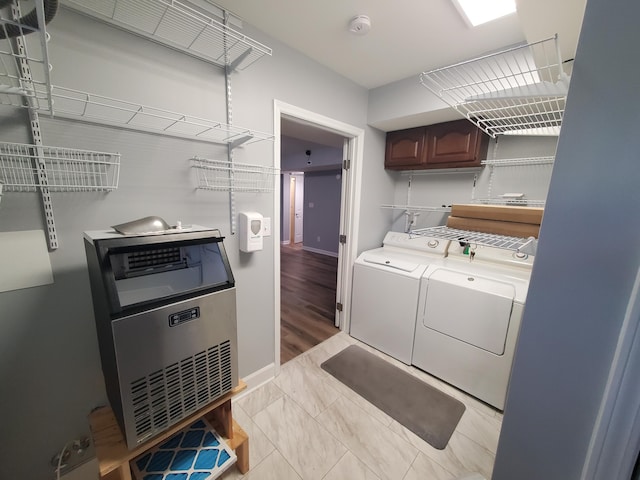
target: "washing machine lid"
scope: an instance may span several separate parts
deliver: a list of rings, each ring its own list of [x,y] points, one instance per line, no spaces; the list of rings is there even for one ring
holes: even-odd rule
[[[497,355],[503,355],[515,293],[515,288],[512,284],[475,274],[438,268],[429,275],[425,283],[426,297],[423,305],[422,324],[426,327]]]
[[[364,252],[359,259],[360,263],[379,266],[387,267],[387,268],[404,272],[413,272],[419,269],[424,269],[424,265],[420,263],[420,259],[414,259],[408,255],[398,255],[400,254],[391,255],[384,253],[384,249],[379,249],[376,251]]]

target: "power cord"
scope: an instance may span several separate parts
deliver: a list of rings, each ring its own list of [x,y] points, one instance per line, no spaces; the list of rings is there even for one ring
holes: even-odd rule
[[[59,456],[56,469],[56,480],[60,480],[60,471],[62,467],[62,463],[65,453],[69,446],[69,443],[72,443],[71,442],[67,442],[60,453]]]

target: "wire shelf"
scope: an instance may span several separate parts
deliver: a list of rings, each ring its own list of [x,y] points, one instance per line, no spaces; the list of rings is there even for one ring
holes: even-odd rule
[[[471,203],[476,204],[496,205],[517,206],[544,207],[546,202],[545,200],[537,200],[521,198],[512,198],[508,196],[500,197],[480,198],[471,200]]]
[[[266,55],[272,55],[272,49],[244,35],[203,13],[175,0],[64,0],[63,4],[73,9],[115,26],[137,34],[219,66],[229,66],[233,69],[242,70]]]
[[[274,135],[180,113],[112,98],[54,85],[52,89],[52,96],[56,106],[55,117],[83,121],[133,130],[212,142],[231,145],[233,147],[243,144],[249,144],[259,141],[274,139]]]
[[[393,205],[383,204],[380,208],[400,210],[405,210],[411,212],[442,212],[444,213],[451,212],[451,207],[441,206],[442,207],[428,206],[400,205]]]
[[[545,40],[516,47],[446,67],[424,72],[419,76],[423,85],[493,138],[500,134],[559,135],[570,78],[564,70],[556,36]]]
[[[545,157],[528,157],[509,159],[502,159],[484,160],[480,163],[483,165],[495,167],[520,166],[539,165],[552,165],[555,160],[555,156],[547,156]]]
[[[81,191],[111,191],[118,188],[120,159],[120,154],[44,146],[38,146],[26,144],[6,143],[0,143],[0,182],[4,184],[4,190],[17,192],[34,191],[39,187],[47,187],[52,191],[76,192]],[[46,175],[40,176],[36,164],[43,163]],[[46,184],[41,184],[37,178],[46,178]]]
[[[534,254],[537,245],[537,241],[534,237],[524,238],[478,232],[451,228],[444,226],[436,226],[412,230],[410,233],[414,235],[434,237],[449,240],[459,241],[521,252],[525,253]]]
[[[254,192],[269,193],[274,191],[274,177],[279,173],[277,168],[259,165],[208,159],[195,156],[192,160],[192,167],[197,171],[198,188],[207,190],[241,192]]]
[[[53,108],[51,97],[51,86],[50,71],[52,67],[49,62],[47,44],[49,37],[43,24],[37,28],[19,23],[0,15],[0,32],[4,38],[0,40],[0,105],[7,105],[19,107],[28,107],[51,113]],[[43,4],[42,0],[36,0],[34,9],[42,14],[40,18],[44,18]],[[12,9],[6,9],[5,14],[9,13]]]

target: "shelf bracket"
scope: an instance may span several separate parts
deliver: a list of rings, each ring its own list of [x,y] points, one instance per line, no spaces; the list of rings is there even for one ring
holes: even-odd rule
[[[246,51],[241,54],[232,62],[228,65],[227,70],[230,72],[236,71],[237,67],[241,64],[243,60],[249,56],[253,51],[253,48],[248,48]],[[225,25],[227,22],[226,17],[225,19]]]
[[[234,149],[252,139],[252,137],[248,135],[247,135],[233,141],[229,143],[229,148]]]
[[[529,237],[525,243],[517,249],[517,252],[535,256],[537,251],[537,247],[538,241],[537,239],[533,237]]]

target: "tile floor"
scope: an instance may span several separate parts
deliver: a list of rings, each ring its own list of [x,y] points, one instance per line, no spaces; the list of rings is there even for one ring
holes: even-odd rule
[[[228,480],[243,478],[247,480],[451,480],[476,471],[488,479],[491,475],[502,419],[501,413],[452,387],[418,370],[396,361],[341,332],[282,366],[278,377],[234,402],[233,416],[249,435],[251,470],[243,477],[234,467],[219,477]],[[443,451],[435,449],[321,369],[319,364],[351,344],[358,344],[465,403],[467,408],[448,445]]]

